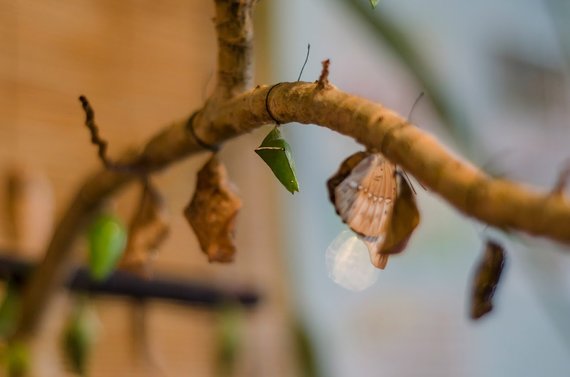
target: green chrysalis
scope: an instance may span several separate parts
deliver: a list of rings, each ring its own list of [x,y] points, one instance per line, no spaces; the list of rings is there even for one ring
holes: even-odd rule
[[[62,342],[63,352],[66,360],[71,371],[76,374],[82,376],[86,375],[88,358],[91,350],[94,343],[96,326],[95,325],[94,314],[91,312],[85,299],[80,299],[74,308],[64,330]]]
[[[373,9],[376,7],[379,1],[380,0],[370,0],[370,3]]]
[[[218,331],[217,360],[216,364],[217,370],[216,376],[221,377],[234,376],[240,351],[240,347],[243,334],[243,314],[240,308],[236,304],[226,303],[220,307],[218,315]]]
[[[11,335],[14,328],[18,313],[19,309],[20,301],[20,297],[18,289],[14,285],[13,283],[8,283],[5,289],[4,297],[0,306],[0,339],[6,339]]]
[[[3,357],[6,364],[7,374],[8,377],[24,377],[29,374],[30,366],[30,356],[28,348],[22,343],[19,342],[9,343]]]
[[[274,174],[287,190],[292,193],[300,191],[295,171],[295,165],[292,157],[290,145],[283,138],[279,130],[276,126],[265,138],[260,146],[255,151],[265,162],[270,167]]]
[[[126,245],[127,235],[125,228],[121,221],[113,215],[107,214],[103,214],[96,218],[89,231],[89,266],[91,277],[96,280],[100,281],[105,279],[111,274],[122,255]]]

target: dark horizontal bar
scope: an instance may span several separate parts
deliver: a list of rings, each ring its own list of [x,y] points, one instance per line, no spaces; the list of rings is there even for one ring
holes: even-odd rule
[[[89,272],[84,266],[73,270],[65,284],[67,288],[73,291],[85,292],[95,295],[121,296],[139,300],[165,300],[174,301],[186,305],[206,307],[214,307],[227,302],[237,302],[246,307],[254,307],[260,299],[258,294],[249,290],[236,288],[228,289],[205,282],[156,277],[145,279],[130,273],[116,270],[107,280],[99,282],[91,279]],[[18,284],[24,284],[38,263],[36,263],[4,253],[0,253],[0,279],[10,280]]]

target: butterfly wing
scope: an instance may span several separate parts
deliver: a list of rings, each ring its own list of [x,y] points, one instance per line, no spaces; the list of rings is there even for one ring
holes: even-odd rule
[[[344,222],[355,232],[366,237],[377,237],[385,235],[385,230],[392,212],[396,195],[396,186],[395,165],[388,161],[381,154],[375,153],[365,157],[335,189],[335,204],[337,211]]]
[[[380,250],[386,238],[387,237],[383,235],[378,237],[360,237],[360,240],[364,242],[368,249],[371,263],[376,267],[383,270],[386,266],[390,255],[381,253]]]

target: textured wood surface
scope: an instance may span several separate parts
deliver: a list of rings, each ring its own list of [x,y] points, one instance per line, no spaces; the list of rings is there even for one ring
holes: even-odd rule
[[[184,117],[200,104],[211,84],[209,78],[215,70],[216,44],[212,21],[213,5],[210,1],[167,0],[163,1],[95,1],[47,0],[42,2],[0,0],[0,176],[15,164],[30,166],[44,172],[53,185],[57,216],[82,178],[100,164],[82,123],[84,118],[77,96],[85,94],[93,105],[102,134],[110,142],[110,156],[117,155],[131,144],[139,144],[170,121]],[[167,201],[172,215],[171,236],[158,257],[156,269],[184,276],[198,276],[229,283],[236,281],[261,287],[268,298],[266,305],[248,317],[246,342],[239,374],[246,376],[291,376],[285,325],[287,295],[283,287],[281,263],[272,189],[278,188],[253,152],[262,135],[255,133],[229,145],[221,154],[231,177],[240,188],[245,205],[237,224],[238,256],[232,266],[209,265],[200,251],[195,238],[182,216],[182,210],[195,188],[195,174],[208,154],[177,165],[154,179]],[[131,338],[132,310],[130,303],[107,300],[97,303],[102,323],[102,333],[93,362],[93,376],[207,376],[213,373],[215,330],[215,316],[209,313],[161,304],[153,304],[148,307],[149,336],[154,354],[164,373],[132,358]],[[43,332],[35,342],[36,376],[62,376],[58,340],[68,300],[62,295],[53,307]],[[132,212],[138,191],[130,188],[113,205],[125,218]],[[6,216],[0,216],[0,243],[11,245]],[[0,197],[5,198],[6,186],[0,184]],[[77,255],[82,257],[84,245],[79,243]]]

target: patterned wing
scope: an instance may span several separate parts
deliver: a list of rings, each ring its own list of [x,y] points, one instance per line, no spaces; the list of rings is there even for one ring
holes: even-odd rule
[[[381,154],[375,153],[365,157],[335,189],[335,204],[337,211],[344,222],[355,232],[366,237],[377,237],[385,235],[387,225],[393,209],[396,195],[396,184],[395,165],[388,161]]]

